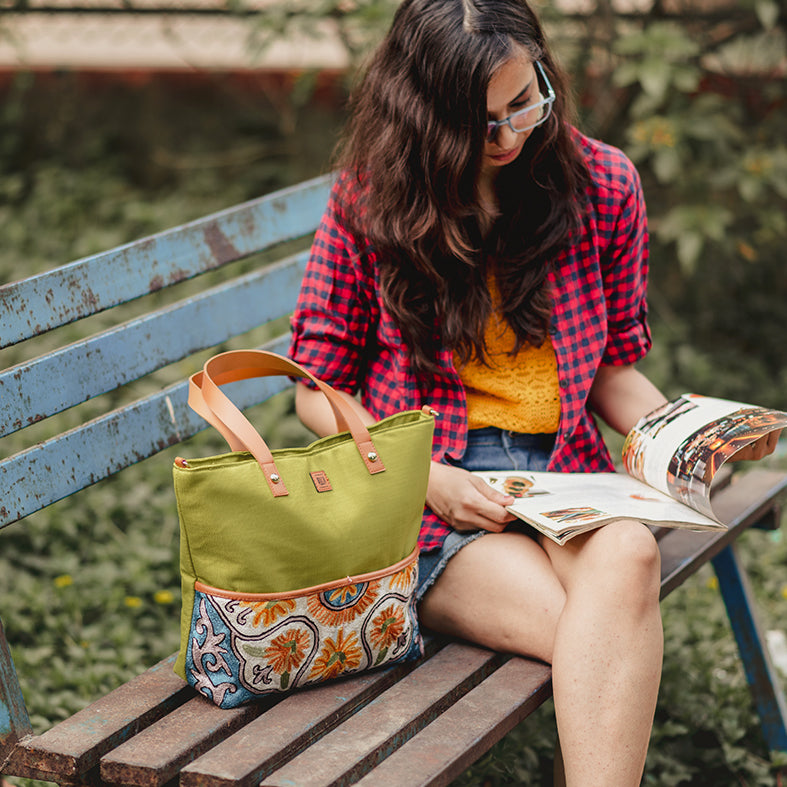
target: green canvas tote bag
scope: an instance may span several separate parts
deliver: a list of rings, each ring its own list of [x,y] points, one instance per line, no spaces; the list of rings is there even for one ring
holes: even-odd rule
[[[214,355],[190,381],[189,405],[225,436],[231,451],[217,456],[175,460],[173,475],[181,533],[180,565],[182,585],[181,648],[174,671],[220,707],[235,707],[252,699],[420,656],[423,648],[412,596],[417,582],[418,537],[428,481],[435,413],[428,408],[395,414],[367,428],[342,396],[303,368],[282,356],[255,349]],[[220,388],[229,382],[274,375],[310,378],[328,399],[341,431],[304,447],[271,451],[255,428]]]

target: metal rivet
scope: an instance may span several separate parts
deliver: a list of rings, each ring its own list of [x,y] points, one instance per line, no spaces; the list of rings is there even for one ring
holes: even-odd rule
[[[270,479],[272,483],[279,483],[280,479],[279,475],[275,473],[270,474]]]
[[[376,462],[378,459],[378,455],[374,452],[372,451],[367,454],[367,458],[368,458],[370,462]]]

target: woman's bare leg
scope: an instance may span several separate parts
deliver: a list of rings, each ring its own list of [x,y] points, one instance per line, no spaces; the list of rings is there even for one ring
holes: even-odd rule
[[[659,559],[657,546],[648,530],[638,523],[621,521],[575,539],[562,548],[549,542],[541,545],[519,533],[490,534],[461,549],[421,603],[420,612],[424,625],[500,650],[539,658],[552,663],[555,707],[567,785],[622,787],[640,784],[660,679],[662,636],[658,601]]]
[[[663,654],[663,633],[659,608],[660,566],[658,549],[650,532],[639,523],[620,521],[562,547],[543,544],[568,595],[556,634],[553,663],[553,685],[559,734],[567,785],[639,785],[655,711]]]
[[[434,630],[460,637],[495,650],[532,656],[551,663],[556,624],[565,604],[565,593],[544,550],[532,539],[520,533],[501,533],[487,535],[463,547],[449,562],[444,572],[425,596],[419,607],[419,616],[426,626]]]

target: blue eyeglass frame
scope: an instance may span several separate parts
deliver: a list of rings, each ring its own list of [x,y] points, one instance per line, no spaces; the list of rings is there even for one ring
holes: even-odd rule
[[[534,64],[543,79],[544,85],[547,91],[547,97],[538,102],[527,106],[498,121],[488,121],[485,138],[487,142],[492,142],[496,138],[498,131],[501,126],[506,125],[515,133],[523,133],[544,123],[548,118],[551,113],[551,109],[556,97],[554,90],[539,60],[534,62]],[[512,118],[516,118],[531,112],[540,107],[546,107],[547,111],[542,114],[538,121],[522,129],[516,129],[511,122]]]

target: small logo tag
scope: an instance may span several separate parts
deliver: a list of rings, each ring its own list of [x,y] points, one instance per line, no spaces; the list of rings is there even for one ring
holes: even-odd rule
[[[327,475],[324,471],[315,471],[310,474],[311,478],[318,493],[332,491],[332,487]]]

